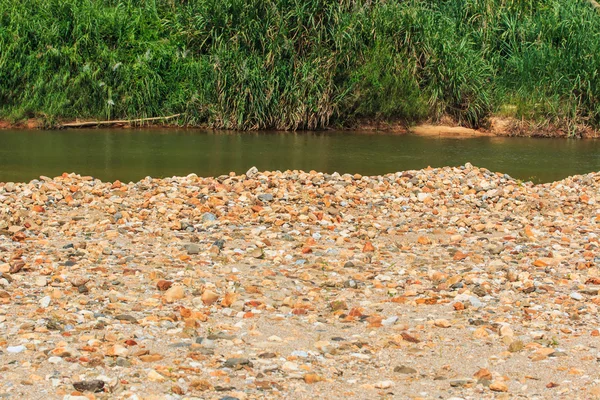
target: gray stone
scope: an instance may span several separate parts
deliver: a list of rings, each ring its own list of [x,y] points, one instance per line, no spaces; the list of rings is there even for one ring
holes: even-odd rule
[[[199,254],[200,252],[200,246],[196,244],[192,243],[188,244],[187,243],[184,247],[188,254],[189,255]]]
[[[269,202],[273,201],[274,198],[272,194],[268,193],[264,194],[260,194],[257,196],[258,200],[262,201],[263,202]]]
[[[201,218],[202,222],[212,222],[217,220],[217,218],[213,213],[207,212],[203,214]]]

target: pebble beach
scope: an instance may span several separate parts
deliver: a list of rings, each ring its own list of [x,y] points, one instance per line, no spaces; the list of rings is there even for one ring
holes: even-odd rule
[[[253,167],[241,176],[148,178],[135,182],[107,182],[74,173],[22,183],[0,183],[0,399],[343,399],[600,399],[600,293],[600,172],[537,185],[468,164],[460,167],[432,168],[375,176],[296,171],[262,172]]]

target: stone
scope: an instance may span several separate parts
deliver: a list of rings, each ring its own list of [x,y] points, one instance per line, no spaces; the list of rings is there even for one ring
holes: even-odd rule
[[[104,386],[105,386],[105,382],[101,380],[94,380],[74,382],[73,386],[77,391],[82,392],[89,392],[96,393],[103,392]]]
[[[213,222],[217,220],[217,217],[213,213],[207,212],[203,214],[201,218],[202,222],[206,223],[209,222]]]
[[[269,202],[273,201],[274,198],[272,194],[268,193],[266,194],[259,194],[257,197],[258,200],[262,202]]]
[[[374,386],[379,389],[388,389],[394,386],[394,382],[389,380],[384,380],[386,381],[382,381],[376,382]]]
[[[576,292],[572,292],[571,294],[570,292],[570,297],[575,300],[580,301],[584,299],[584,296],[580,293]]]
[[[443,328],[447,328],[451,327],[451,325],[449,321],[445,319],[438,319],[434,321],[434,325],[437,327]]]
[[[147,379],[151,381],[152,382],[164,382],[166,379],[166,377],[162,375],[155,370],[150,370],[147,375]]]
[[[205,290],[202,294],[201,298],[203,303],[206,305],[210,305],[214,303],[219,299],[219,295],[214,292],[210,290]]]
[[[252,364],[248,359],[244,358],[230,358],[225,361],[222,366],[224,368],[231,368],[238,369],[245,365],[252,366]]]
[[[47,286],[48,282],[46,277],[42,276],[38,276],[35,280],[35,285],[39,287],[43,287]]]
[[[173,282],[171,281],[163,280],[159,280],[156,285],[158,290],[163,291],[167,291],[173,284]]]
[[[184,298],[185,296],[185,292],[183,287],[181,286],[173,286],[165,292],[164,297],[167,302],[171,303]]]
[[[524,347],[524,343],[522,341],[518,340],[511,342],[510,345],[508,347],[508,351],[511,352],[517,352],[521,351]]]
[[[17,345],[19,346],[8,346],[6,349],[7,352],[11,354],[15,354],[20,353],[26,350],[26,347],[22,345]]]
[[[52,300],[50,296],[46,296],[41,299],[40,298],[39,304],[41,308],[48,308],[51,303]]]
[[[413,368],[402,365],[398,366],[396,366],[393,371],[396,373],[405,374],[416,374],[417,372],[417,370]]]
[[[460,379],[453,379],[449,382],[451,387],[471,387],[477,382],[473,379],[469,378],[464,378]]]
[[[200,253],[200,249],[201,250],[199,245],[192,243],[188,244],[187,243],[184,247],[187,252],[188,255],[195,255]]]
[[[503,382],[499,382],[497,381],[490,384],[489,389],[496,392],[508,392],[508,386]]]
[[[253,166],[245,173],[246,177],[250,179],[254,178],[258,173],[258,169],[254,166]]]

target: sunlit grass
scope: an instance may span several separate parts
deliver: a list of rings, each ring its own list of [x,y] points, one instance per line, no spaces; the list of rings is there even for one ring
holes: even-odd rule
[[[82,118],[139,118],[182,113],[179,123],[204,124],[217,128],[240,129],[317,129],[333,124],[347,124],[362,118],[418,121],[449,116],[466,126],[484,126],[491,114],[563,123],[599,126],[600,15],[585,1],[535,0],[442,0],[438,1],[296,0],[100,0],[0,0],[0,117],[16,120],[36,116],[48,120]]]

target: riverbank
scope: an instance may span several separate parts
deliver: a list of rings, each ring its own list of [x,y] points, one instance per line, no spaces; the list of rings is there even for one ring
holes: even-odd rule
[[[87,120],[126,120],[182,114],[176,125],[241,130],[312,130],[355,126],[361,121],[406,121],[410,126],[428,121],[438,124],[447,116],[459,126],[480,129],[489,127],[492,116],[533,123],[535,130],[522,123],[519,130],[538,132],[540,127],[558,128],[569,136],[579,136],[578,127],[600,127],[599,91],[600,39],[589,32],[600,32],[600,15],[588,1],[543,0],[537,3],[499,0],[467,3],[463,0],[394,2],[374,1],[329,2],[313,0],[300,4],[279,0],[222,3],[206,0],[191,2],[142,2],[130,0],[99,2],[28,0],[0,0],[3,51],[0,57],[0,118],[11,121],[42,120],[45,127],[56,126],[58,121]]]
[[[324,130],[344,130],[362,133],[370,132],[402,135],[407,134],[430,137],[459,138],[488,137],[526,137],[549,138],[596,138],[600,136],[599,131],[589,126],[579,125],[571,128],[547,123],[541,124],[508,118],[491,117],[489,127],[476,129],[459,126],[446,118],[440,123],[427,123],[412,125],[405,121],[401,122],[364,120],[349,127],[328,128]],[[132,128],[157,129],[173,128],[178,129],[192,129],[213,130],[205,124],[197,126],[191,125],[179,125],[175,123],[162,122],[160,119],[135,121],[94,121],[96,120],[59,122],[49,127],[43,120],[33,119],[15,123],[0,120],[0,129],[44,129],[48,130],[63,129],[98,128],[132,129]]]
[[[155,396],[252,399],[265,398],[429,398],[448,397],[598,398],[600,390],[596,377],[600,277],[598,243],[600,173],[592,173],[542,185],[525,184],[508,176],[467,165],[459,168],[425,169],[371,177],[296,171],[268,173],[250,169],[246,174],[204,178],[194,176],[142,180],[136,183],[106,182],[68,174],[24,183],[0,183],[0,369],[0,394],[9,398],[43,396],[50,399],[83,393],[96,398],[123,398]]]

